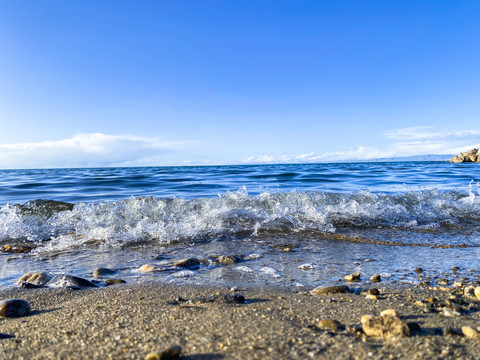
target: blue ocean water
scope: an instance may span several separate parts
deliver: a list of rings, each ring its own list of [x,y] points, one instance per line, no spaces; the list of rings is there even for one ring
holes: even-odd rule
[[[136,271],[140,265],[153,261],[158,270],[148,276],[169,281],[204,283],[274,282],[304,286],[329,281],[347,271],[381,272],[392,277],[399,268],[411,268],[421,264],[437,274],[459,264],[466,270],[477,267],[480,242],[480,169],[477,164],[452,164],[444,162],[366,162],[362,163],[225,166],[13,170],[0,170],[0,246],[28,245],[34,249],[26,254],[0,253],[1,285],[11,285],[25,269],[74,273],[84,276],[100,266],[118,268],[122,276],[137,279],[147,276]],[[169,264],[176,259],[190,256],[203,259],[201,268],[178,275]],[[236,254],[246,261],[234,266],[218,266],[215,255]]]

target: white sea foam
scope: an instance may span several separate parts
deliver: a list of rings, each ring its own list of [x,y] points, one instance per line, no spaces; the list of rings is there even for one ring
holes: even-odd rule
[[[72,210],[60,211],[49,217],[31,212],[26,214],[17,206],[6,204],[0,207],[0,241],[26,240],[44,244],[43,250],[58,250],[92,244],[99,246],[118,248],[131,245],[147,243],[159,245],[180,241],[193,241],[240,234],[257,235],[267,232],[333,232],[341,228],[356,229],[372,229],[383,227],[435,229],[460,225],[471,222],[478,225],[480,221],[480,196],[470,189],[468,194],[454,191],[446,192],[428,190],[398,194],[382,194],[363,191],[352,194],[317,192],[312,191],[277,193],[264,192],[257,196],[251,196],[242,188],[237,192],[213,198],[179,199],[159,199],[151,197],[133,197],[122,201],[97,203],[76,203]]]

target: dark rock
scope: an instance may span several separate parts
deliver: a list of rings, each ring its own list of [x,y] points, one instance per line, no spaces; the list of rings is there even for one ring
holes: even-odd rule
[[[225,303],[244,304],[246,304],[246,300],[243,294],[228,294],[223,297]]]
[[[97,287],[97,285],[88,280],[78,277],[70,275],[64,275],[57,275],[51,280],[47,283],[47,287],[62,288],[66,288],[79,289],[89,287]]]
[[[174,263],[175,266],[188,268],[192,267],[196,267],[200,265],[200,260],[199,260],[196,258],[187,258],[189,259],[184,259],[178,260],[175,262]]]
[[[126,281],[122,279],[107,279],[106,281],[105,279],[105,284],[108,285],[112,285],[126,283]]]
[[[370,281],[374,283],[377,283],[381,281],[381,276],[378,274],[376,274],[370,277]]]
[[[324,295],[328,294],[345,293],[349,293],[350,291],[349,287],[347,286],[342,285],[338,285],[336,286],[317,287],[310,292],[310,293],[314,295]]]
[[[31,310],[30,304],[26,300],[20,299],[7,299],[9,300],[4,300],[0,302],[0,316],[7,317],[20,317],[25,316],[30,314]]]
[[[41,285],[36,285],[32,283],[26,282],[22,282],[20,286],[23,288],[30,289],[36,289],[43,288],[43,286]]]
[[[16,336],[7,334],[0,333],[0,339],[4,339],[13,338]]]
[[[422,273],[423,273],[423,269],[421,267],[417,267],[415,270],[415,272],[419,274]]]
[[[370,290],[369,288],[368,294],[373,295],[380,295],[380,293],[378,289],[376,288],[371,288]]]
[[[116,273],[116,271],[108,268],[98,268],[93,272],[92,276],[95,277],[102,277],[112,275]]]
[[[70,211],[73,209],[74,205],[70,203],[63,202],[51,200],[40,200],[36,200],[30,201],[22,205],[15,205],[19,209],[19,213],[23,215],[34,216],[39,216],[46,220],[51,217],[55,214],[62,211]]]

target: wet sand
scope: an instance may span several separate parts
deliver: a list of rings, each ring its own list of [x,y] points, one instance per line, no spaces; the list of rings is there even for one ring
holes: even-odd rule
[[[480,303],[473,298],[461,297],[464,301],[462,315],[448,317],[437,311],[424,313],[424,307],[417,302],[434,297],[438,303],[449,298],[455,291],[446,287],[442,290],[425,287],[378,287],[380,294],[377,300],[369,299],[364,295],[351,293],[322,295],[311,295],[307,292],[289,292],[273,288],[241,288],[234,292],[225,288],[174,286],[154,282],[139,285],[124,284],[90,290],[50,289],[29,289],[17,288],[0,291],[0,299],[15,298],[29,301],[32,308],[32,315],[18,318],[0,318],[0,334],[15,336],[10,338],[0,338],[0,359],[144,359],[149,353],[161,351],[172,345],[182,346],[181,359],[440,359],[478,359],[480,355],[480,340],[467,338],[461,332],[461,326],[477,327],[480,323]],[[411,336],[390,338],[367,337],[361,330],[361,317],[366,314],[379,315],[382,310],[397,309],[401,319],[412,328]],[[320,320],[337,320],[340,325],[337,330],[321,329]],[[232,298],[233,293],[245,296],[246,303],[241,303],[241,297]]]

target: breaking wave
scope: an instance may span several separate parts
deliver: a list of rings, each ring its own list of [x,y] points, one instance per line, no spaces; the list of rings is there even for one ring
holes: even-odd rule
[[[380,228],[413,229],[444,229],[480,225],[480,195],[471,190],[467,192],[427,190],[396,194],[376,193],[361,191],[352,194],[311,191],[276,193],[265,192],[251,197],[244,188],[236,192],[229,192],[215,198],[182,199],[178,198],[160,199],[152,197],[135,197],[114,202],[88,203],[82,202],[74,204],[54,201],[37,200],[18,205],[5,204],[0,209],[0,242],[28,241],[40,245],[57,249],[86,245],[92,243],[115,248],[144,243],[160,245],[176,242],[203,240],[225,236],[243,235],[254,236],[270,233],[332,233],[344,229],[371,229]]]

